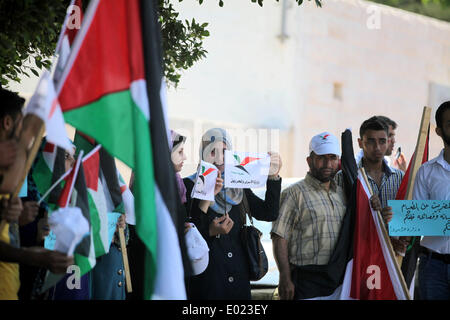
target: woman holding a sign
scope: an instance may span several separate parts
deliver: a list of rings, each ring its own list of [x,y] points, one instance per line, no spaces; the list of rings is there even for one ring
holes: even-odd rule
[[[204,272],[196,276],[190,277],[187,289],[188,299],[251,299],[248,261],[241,239],[242,228],[245,223],[242,218],[240,209],[244,196],[248,200],[249,208],[253,217],[259,220],[274,221],[278,215],[281,184],[281,179],[278,174],[281,167],[281,161],[277,154],[270,155],[270,170],[267,178],[265,200],[258,198],[250,189],[236,188],[225,188],[222,183],[225,170],[225,150],[232,150],[231,140],[227,132],[222,129],[215,128],[208,131],[203,135],[200,150],[200,160],[202,164],[196,174],[184,179],[187,190],[187,208],[194,223],[208,244],[209,250],[209,264]],[[202,192],[197,192],[194,187],[200,174],[202,177]],[[207,182],[210,176],[214,182],[212,186]],[[212,198],[207,197],[212,194]],[[201,194],[205,196],[196,196]]]

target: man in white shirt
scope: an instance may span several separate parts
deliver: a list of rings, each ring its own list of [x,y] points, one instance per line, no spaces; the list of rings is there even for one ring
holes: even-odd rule
[[[444,143],[444,147],[439,156],[423,164],[418,171],[416,177],[413,194],[413,199],[418,200],[450,200],[450,100],[440,105],[435,116],[437,126],[436,131],[437,135],[441,137]],[[419,287],[421,299],[430,300],[450,300],[450,236],[441,236],[431,237],[425,236],[421,241],[422,251],[425,253],[420,257],[419,270]]]

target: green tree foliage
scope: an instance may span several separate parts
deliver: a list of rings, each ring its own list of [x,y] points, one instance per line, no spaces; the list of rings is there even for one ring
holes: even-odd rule
[[[38,70],[51,67],[51,61],[70,0],[0,0],[0,85],[5,86],[11,81],[20,82],[20,75],[30,76],[30,73],[38,75]],[[189,69],[196,62],[206,57],[207,52],[203,47],[203,40],[211,34],[207,29],[208,23],[204,22],[200,23],[192,19],[191,21],[178,19],[179,14],[173,7],[174,2],[180,2],[184,0],[159,0],[159,17],[162,29],[163,51],[163,56],[165,67],[165,75],[169,85],[177,86],[183,70]],[[226,0],[208,0],[217,2],[222,7],[226,4]],[[263,0],[249,0],[259,5],[263,7]],[[87,7],[89,0],[83,0],[83,10]],[[206,0],[185,0],[202,3]],[[322,0],[314,0],[319,7]],[[295,0],[299,6],[304,0]]]
[[[19,76],[22,75],[30,76],[30,72],[36,75],[39,73],[32,66],[34,62],[38,69],[47,68],[51,65],[50,59],[53,54],[65,14],[66,9],[70,1],[38,0],[0,0],[0,84],[4,86],[10,81],[20,81]]]
[[[450,22],[450,0],[373,0],[371,1],[403,9],[409,11],[424,15],[438,19]]]

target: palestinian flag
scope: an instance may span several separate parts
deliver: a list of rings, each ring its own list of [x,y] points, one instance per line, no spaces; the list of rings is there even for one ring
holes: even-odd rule
[[[117,171],[117,175],[119,179],[119,185],[122,198],[124,207],[124,211],[126,215],[126,223],[128,224],[135,225],[135,218],[134,201],[134,197],[130,189],[126,183],[118,170]]]
[[[58,60],[55,69],[53,77],[55,83],[59,83],[61,77],[66,65],[71,51],[71,47],[73,43],[75,37],[79,29],[77,25],[81,25],[82,19],[83,19],[82,2],[81,0],[71,0],[70,4],[66,11],[66,15],[56,48],[56,52],[58,55]]]
[[[80,243],[76,247],[74,256],[75,264],[80,267],[81,275],[82,276],[91,270],[96,265],[95,242],[95,233],[93,229],[88,193],[87,181],[94,182],[93,173],[98,162],[98,148],[93,150],[82,159],[78,159],[76,164],[72,171],[66,179],[64,187],[57,202],[59,207],[71,206],[75,206],[81,209],[83,215],[89,223],[90,229],[90,235],[82,239]],[[78,158],[83,154],[79,153]]]
[[[373,210],[370,206],[369,200],[371,196],[369,187],[363,177],[360,170],[358,177],[356,192],[356,210],[354,236],[354,250],[350,297],[355,299],[370,300],[405,300],[410,299],[406,285],[403,286],[403,277],[398,267],[393,252],[389,250],[391,245],[385,229],[383,232],[384,224],[381,215]]]
[[[65,172],[64,162],[65,156],[65,150],[48,141],[44,138],[42,141],[40,149],[35,160],[32,173],[32,177],[40,194],[44,195],[49,189]],[[54,188],[48,197],[44,200],[53,208],[59,199],[63,183],[55,188]]]
[[[100,157],[103,148],[101,148],[93,154],[87,162],[83,162],[86,179],[86,185],[88,192],[88,199],[91,217],[91,222],[93,238],[93,242],[95,250],[95,255],[97,258],[109,252],[110,245],[108,237],[108,214],[109,210],[107,202],[107,189],[101,179]],[[88,153],[92,151],[96,145],[94,140],[77,131],[76,132],[74,142],[78,152],[82,150],[86,153]]]
[[[350,299],[373,300],[408,299],[407,290],[402,285],[399,270],[395,269],[396,262],[388,249],[389,239],[382,234],[382,224],[379,220],[376,212],[370,209],[368,188],[360,172],[358,175],[352,144],[351,132],[347,129],[342,136],[342,155],[341,164],[347,198],[347,210],[342,222],[337,243],[328,263],[324,265],[309,265],[297,267],[292,271],[292,279],[295,285],[295,299],[308,299],[345,300]]]
[[[145,249],[141,255],[144,259],[142,293],[141,298],[149,299],[153,297],[168,299],[185,299],[183,266],[179,239],[177,232],[182,225],[172,218],[177,216],[177,197],[174,172],[170,157],[165,115],[161,101],[164,96],[163,92],[159,33],[153,1],[121,0],[113,1],[91,0],[84,16],[82,25],[73,43],[71,53],[57,90],[66,122],[93,138],[111,154],[133,169],[135,176],[134,189],[135,199],[136,232]]]

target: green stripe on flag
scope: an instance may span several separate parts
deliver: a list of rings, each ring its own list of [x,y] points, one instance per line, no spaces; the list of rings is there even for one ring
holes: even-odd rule
[[[113,156],[119,159],[135,171],[135,185],[134,189],[136,225],[138,235],[147,248],[146,259],[149,272],[145,274],[145,298],[149,299],[153,291],[155,281],[157,252],[157,230],[153,159],[148,120],[133,100],[129,90],[108,94],[85,106],[65,112],[64,115],[66,122],[72,125],[84,133],[92,137],[106,149]]]
[[[46,163],[42,155],[43,154],[41,154],[33,170],[32,176],[38,190],[42,195],[50,188],[52,180],[53,173],[52,172]]]
[[[93,235],[93,239],[95,250],[95,256],[98,257],[106,253],[106,251],[102,240],[101,233],[101,219],[94,200],[88,188],[88,199],[90,212],[91,224],[91,231]]]

